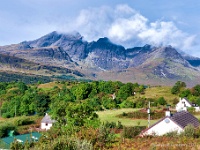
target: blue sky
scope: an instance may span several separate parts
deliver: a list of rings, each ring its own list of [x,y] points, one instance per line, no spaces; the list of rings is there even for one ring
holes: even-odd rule
[[[158,46],[163,45],[170,45],[191,55],[200,57],[200,10],[200,0],[177,0],[173,1],[165,0],[88,0],[7,0],[5,1],[1,1],[0,10],[0,45],[4,45],[18,43],[25,40],[33,40],[53,31],[57,31],[66,33],[69,32],[78,31],[84,38],[84,39],[89,41],[96,40],[101,37],[109,37],[111,41],[128,47],[141,46],[146,44],[150,44]]]

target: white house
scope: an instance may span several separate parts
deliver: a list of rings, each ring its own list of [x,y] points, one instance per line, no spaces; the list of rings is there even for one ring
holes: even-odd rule
[[[52,126],[53,124],[54,123],[57,121],[51,119],[51,118],[46,112],[46,114],[42,120],[41,121],[41,129],[49,130]]]
[[[187,98],[182,98],[181,100],[181,97],[179,101],[176,105],[176,111],[178,112],[183,110],[187,110],[188,107],[194,107],[195,109],[195,111],[200,111],[200,110],[199,106],[196,105],[191,103]]]
[[[180,111],[172,115],[171,115],[169,111],[166,114],[166,116],[148,128],[142,131],[140,135],[142,136],[147,135],[156,135],[160,136],[173,131],[177,131],[177,133],[184,131],[184,129],[188,124],[192,124],[195,128],[196,127],[200,126],[200,124],[197,118],[193,116],[193,115],[186,111]]]

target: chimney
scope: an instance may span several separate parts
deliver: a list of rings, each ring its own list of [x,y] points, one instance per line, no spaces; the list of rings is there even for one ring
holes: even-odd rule
[[[171,112],[168,110],[166,111],[165,112],[165,116],[171,117],[169,116],[171,116]]]
[[[169,107],[168,107],[165,112],[165,116],[166,116],[170,117],[171,115],[171,113]]]

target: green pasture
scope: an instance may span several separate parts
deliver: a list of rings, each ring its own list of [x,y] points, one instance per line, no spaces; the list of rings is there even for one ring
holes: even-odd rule
[[[110,110],[100,111],[96,113],[98,114],[101,121],[102,122],[107,122],[105,121],[112,122],[116,122],[116,124],[119,120],[122,124],[122,125],[127,126],[136,126],[138,125],[143,126],[147,126],[148,124],[147,118],[146,120],[142,119],[137,119],[121,118],[117,117],[117,115],[122,114],[124,112],[126,113],[136,111],[140,109],[134,108],[136,109],[129,108],[125,108],[123,109]],[[150,124],[152,125],[153,124],[158,121],[156,120],[151,120]],[[148,116],[147,117],[148,119]]]

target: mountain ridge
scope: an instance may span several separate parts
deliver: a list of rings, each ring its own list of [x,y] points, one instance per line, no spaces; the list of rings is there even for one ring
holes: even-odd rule
[[[35,40],[31,41],[24,41],[18,44],[14,44],[6,46],[0,46],[0,54],[22,58],[31,62],[54,67],[58,67],[62,69],[68,69],[77,71],[83,76],[90,79],[97,80],[101,79],[105,80],[109,79],[114,80],[119,79],[123,81],[119,75],[120,73],[125,78],[124,81],[135,82],[133,81],[148,82],[155,81],[155,84],[160,84],[160,79],[167,83],[172,81],[179,80],[187,81],[192,83],[200,77],[198,68],[199,67],[190,62],[195,61],[192,57],[188,59],[171,46],[157,47],[147,44],[142,47],[125,48],[121,45],[116,44],[111,42],[109,38],[106,37],[100,38],[96,41],[88,42],[83,40],[83,36],[77,32],[65,34],[54,31]],[[57,74],[64,75],[55,71],[52,75]],[[113,75],[108,78],[107,75],[110,73]],[[200,58],[195,60],[200,61]],[[131,73],[134,77],[131,77]]]

